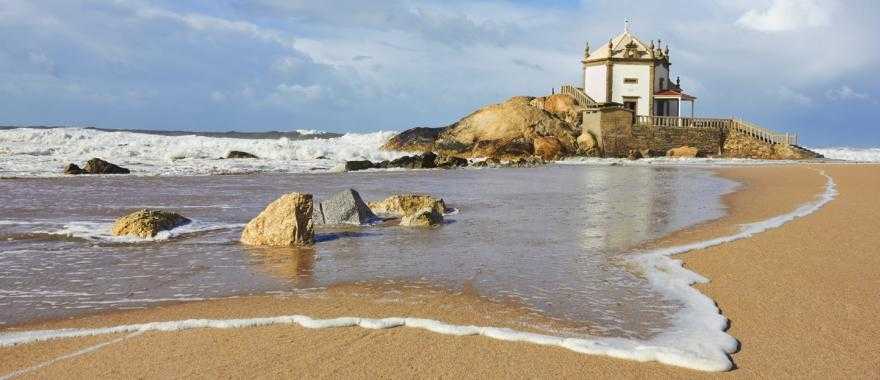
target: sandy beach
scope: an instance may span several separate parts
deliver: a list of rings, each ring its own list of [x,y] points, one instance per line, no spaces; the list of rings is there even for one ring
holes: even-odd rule
[[[876,204],[880,183],[880,165],[802,164],[720,168],[719,174],[745,185],[725,198],[729,214],[724,218],[678,232],[649,244],[653,247],[672,246],[730,234],[741,225],[789,212],[823,192],[826,181],[820,170],[832,177],[840,194],[818,212],[750,238],[681,255],[686,267],[712,280],[696,287],[716,302],[731,322],[729,333],[741,342],[741,350],[732,356],[736,369],[722,373],[706,373],[654,363],[642,363],[576,353],[564,349],[525,343],[506,342],[478,336],[453,337],[410,328],[371,330],[356,328],[309,329],[289,325],[220,330],[210,329],[74,338],[0,348],[0,376],[85,378],[90,377],[456,377],[526,378],[543,377],[662,377],[875,378],[880,376],[880,336],[873,322],[880,309],[879,247],[880,205]],[[104,326],[195,318],[225,319],[299,314],[327,318],[346,316],[373,317],[403,316],[431,318],[450,323],[501,326],[527,330],[522,321],[554,323],[537,319],[514,305],[486,302],[468,291],[452,294],[426,286],[409,289],[346,285],[333,287],[325,293],[276,294],[166,305],[142,310],[121,311],[57,321],[34,323],[6,328],[1,331]]]

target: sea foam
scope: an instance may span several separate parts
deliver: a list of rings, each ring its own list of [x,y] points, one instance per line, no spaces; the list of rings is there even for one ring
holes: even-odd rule
[[[328,319],[317,319],[302,315],[294,315],[241,319],[195,319],[123,325],[100,328],[78,328],[51,330],[11,331],[0,333],[0,347],[57,339],[110,334],[155,331],[176,331],[189,329],[210,328],[224,329],[276,325],[297,325],[308,328],[360,327],[370,329],[405,327],[422,329],[437,333],[457,336],[476,335],[507,341],[519,341],[565,348],[580,353],[606,356],[643,362],[652,361],[704,371],[723,371],[731,369],[733,365],[729,355],[737,350],[738,342],[726,332],[728,321],[720,312],[713,300],[696,290],[690,285],[709,281],[705,277],[684,268],[680,260],[670,258],[674,255],[744,239],[813,213],[835,198],[837,191],[833,179],[821,172],[827,178],[824,192],[814,201],[802,205],[791,212],[742,226],[737,233],[700,242],[631,254],[633,263],[643,270],[653,287],[678,300],[685,306],[675,315],[673,327],[649,340],[598,337],[594,338],[574,338],[527,332],[491,326],[458,325],[430,319],[401,317],[379,318],[344,317]]]
[[[192,175],[233,174],[259,172],[275,172],[284,173],[331,169],[348,160],[365,160],[379,161],[397,158],[403,154],[380,150],[381,146],[397,132],[387,131],[360,134],[352,133],[334,138],[317,138],[301,140],[292,140],[285,137],[277,139],[255,139],[199,136],[195,135],[169,136],[154,134],[119,131],[104,131],[81,128],[17,128],[0,131],[0,176],[15,177],[60,176],[62,167],[68,163],[81,164],[95,156],[131,169],[133,174],[150,175]],[[234,150],[256,154],[261,159],[219,159]]]
[[[880,148],[862,148],[840,147],[832,147],[830,148],[813,148],[811,149],[821,154],[827,158],[840,160],[862,162],[880,162]]]

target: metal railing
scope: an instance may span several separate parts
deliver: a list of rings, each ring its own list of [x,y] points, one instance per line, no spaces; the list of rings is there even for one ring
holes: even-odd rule
[[[715,118],[698,118],[655,116],[636,116],[634,125],[646,127],[672,127],[705,128],[727,130],[733,130],[747,135],[758,140],[773,144],[798,145],[798,134],[778,133],[743,120],[732,118],[725,119]]]
[[[570,85],[562,85],[560,88],[560,93],[568,95],[573,97],[577,101],[579,105],[586,107],[598,104],[592,99],[581,89],[577,87]]]

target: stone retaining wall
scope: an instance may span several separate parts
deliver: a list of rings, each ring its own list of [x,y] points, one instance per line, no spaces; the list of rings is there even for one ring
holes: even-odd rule
[[[702,155],[715,155],[720,154],[724,139],[721,129],[698,127],[661,127],[633,126],[633,113],[627,109],[612,107],[607,107],[592,113],[585,114],[583,120],[583,129],[594,135],[605,157],[626,157],[630,150],[650,150],[652,155],[665,155],[669,149],[685,146],[697,147]]]

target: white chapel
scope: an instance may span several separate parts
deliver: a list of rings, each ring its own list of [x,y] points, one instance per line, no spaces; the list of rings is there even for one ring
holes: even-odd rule
[[[653,40],[647,45],[632,34],[627,20],[624,32],[591,52],[587,42],[582,63],[584,92],[597,103],[619,103],[633,110],[637,116],[666,116],[681,117],[688,113],[693,117],[695,97],[682,91],[678,77],[673,83],[670,73],[669,47],[661,48],[662,41],[658,40],[656,46]],[[690,102],[689,107],[683,106],[684,102]]]

